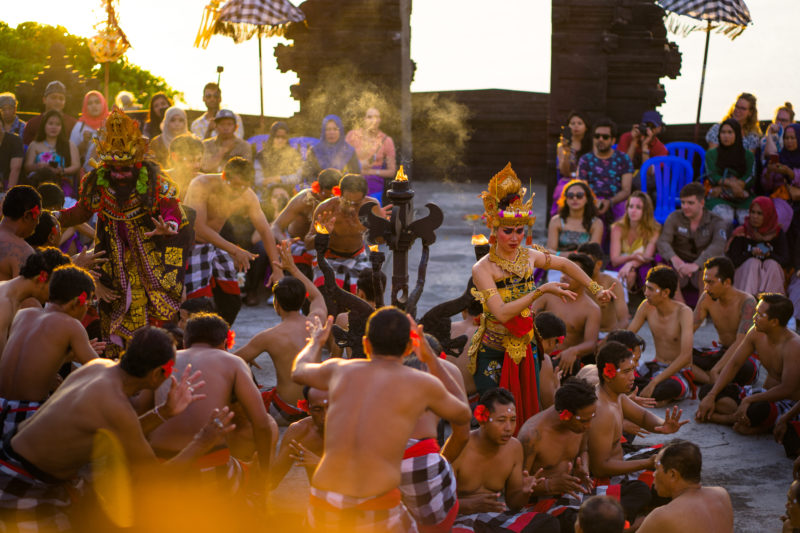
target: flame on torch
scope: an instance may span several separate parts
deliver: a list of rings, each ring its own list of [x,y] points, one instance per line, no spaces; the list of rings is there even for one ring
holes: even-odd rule
[[[314,225],[315,232],[319,234],[329,234],[329,232],[327,228],[322,224],[318,221],[316,221]]]
[[[403,167],[401,164],[396,174],[395,179],[397,181],[408,181],[408,179],[404,172]]]
[[[484,245],[488,244],[489,242],[487,238],[482,234],[476,234],[478,235],[473,235],[471,239],[471,243],[473,246]]]
[[[369,245],[369,248],[370,252],[379,252],[379,246],[377,245]]]

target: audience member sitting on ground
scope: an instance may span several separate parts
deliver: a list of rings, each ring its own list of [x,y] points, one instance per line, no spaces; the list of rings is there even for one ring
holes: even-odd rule
[[[397,169],[394,140],[380,129],[381,121],[380,111],[373,106],[366,110],[361,127],[354,129],[347,133],[345,140],[354,148],[368,186],[368,195],[376,199],[379,203],[383,204],[384,184],[387,180],[395,177]]]
[[[0,281],[10,280],[18,275],[21,268],[27,257],[35,251],[24,239],[33,234],[37,226],[41,212],[41,197],[35,188],[26,185],[17,185],[6,193],[2,206],[2,219],[0,219],[0,246],[4,252],[0,260]]]
[[[152,138],[149,145],[155,156],[156,160],[163,168],[171,168],[170,154],[171,144],[174,139],[188,133],[187,117],[184,110],[175,106],[171,106],[164,113],[164,117],[160,128],[161,133]]]
[[[74,174],[80,170],[80,159],[77,147],[69,139],[69,133],[65,130],[63,117],[60,112],[52,110],[45,113],[34,140],[27,149],[24,166],[26,174],[30,174],[40,168],[49,166],[55,169],[60,178],[60,185],[67,196],[75,198],[77,194],[77,186]]]
[[[280,447],[277,453],[276,458],[270,469],[270,490],[275,490],[293,465],[303,467],[310,482],[324,452],[325,420],[329,403],[329,392],[306,386],[303,389],[303,406],[309,415],[291,424],[281,438]]]
[[[745,149],[754,154],[758,147],[762,136],[759,123],[755,96],[749,93],[741,93],[720,124],[714,124],[707,132],[705,139],[709,150],[717,147],[721,144],[719,137],[722,123],[730,119],[734,120],[740,124],[740,133],[739,137],[742,141]]]
[[[614,277],[605,272],[603,268],[606,262],[602,248],[599,243],[589,242],[578,246],[578,253],[585,254],[594,260],[594,269],[591,277],[605,289],[611,289],[615,295],[615,299],[610,302],[602,303],[595,296],[594,301],[598,304],[601,310],[600,337],[602,338],[604,333],[618,329],[626,328],[630,318],[623,285]]]
[[[609,496],[593,496],[582,503],[580,509],[574,528],[575,533],[623,533],[626,525],[624,510],[617,499]]]
[[[570,111],[566,122],[562,127],[561,137],[556,150],[557,160],[557,184],[554,190],[550,216],[556,215],[558,210],[558,203],[566,184],[577,177],[577,170],[578,160],[585,154],[592,150],[592,139],[589,130],[589,123],[584,112]]]
[[[192,133],[202,140],[209,139],[217,135],[217,129],[216,117],[221,108],[221,103],[222,99],[219,85],[215,83],[207,83],[203,90],[203,101],[207,108],[205,113],[193,121],[190,128]],[[238,114],[232,113],[236,124],[233,134],[240,139],[244,139],[244,129],[242,121]]]
[[[654,487],[660,497],[670,499],[669,503],[655,509],[647,516],[637,533],[733,533],[734,520],[731,499],[727,491],[721,486],[702,486],[701,481],[702,455],[698,446],[690,442],[677,440],[668,444],[658,453],[654,479]]]
[[[338,170],[345,174],[349,173],[360,174],[361,168],[354,148],[345,141],[345,135],[341,119],[335,115],[328,115],[323,119],[320,140],[308,153],[302,172],[303,182],[310,183],[323,170],[331,168]]]
[[[616,143],[616,126],[610,119],[603,119],[593,124],[593,150],[581,157],[578,163],[577,178],[587,182],[596,196],[598,203],[598,213],[603,219],[605,223],[609,224],[623,215],[625,208],[625,201],[631,192],[633,169],[633,164],[627,154],[615,150],[611,147]]]
[[[682,300],[681,291],[688,286],[699,293],[702,287],[701,277],[703,264],[707,259],[724,254],[728,236],[728,224],[717,215],[705,209],[705,190],[701,184],[693,182],[684,186],[680,192],[681,208],[668,216],[657,242],[657,250],[662,259],[673,267],[679,275],[678,299]]]
[[[97,137],[99,130],[104,124],[109,112],[105,97],[98,91],[88,91],[84,97],[81,114],[78,121],[69,133],[69,139],[78,149],[83,171],[87,171],[91,170],[87,156],[88,151],[93,144],[92,139]]]
[[[769,154],[769,161],[761,177],[762,192],[771,196],[775,205],[781,227],[786,231],[793,227],[794,210],[800,203],[800,147],[797,142],[800,138],[800,124],[789,124],[783,131],[783,145],[781,149]]]
[[[625,213],[623,217],[614,223],[611,228],[610,245],[610,261],[613,268],[619,270],[618,278],[624,287],[630,292],[641,292],[647,272],[654,264],[658,239],[661,233],[661,226],[655,219],[653,215],[653,205],[649,196],[641,191],[634,191],[627,200]]]
[[[640,124],[634,124],[629,132],[622,133],[616,149],[627,154],[633,163],[633,169],[638,170],[650,157],[664,156],[669,155],[667,148],[657,136],[663,131],[664,126],[661,114],[654,110],[648,110],[643,113]],[[648,190],[654,190],[655,183],[648,181]]]
[[[276,121],[271,126],[268,140],[263,145],[262,150],[257,153],[256,158],[260,164],[263,178],[260,186],[265,187],[272,184],[284,184],[293,186],[301,182],[300,172],[303,162],[300,153],[289,145],[289,127],[284,121]]]
[[[172,106],[172,101],[164,92],[157,92],[151,96],[147,120],[142,131],[144,136],[150,139],[153,139],[162,133],[162,124],[166,109]]]
[[[757,294],[764,292],[784,293],[785,279],[783,265],[788,265],[790,261],[789,244],[785,233],[778,223],[776,211],[771,198],[765,196],[755,197],[749,209],[749,215],[744,218],[744,223],[733,231],[726,253],[736,267],[734,287],[749,294]]]
[[[547,248],[560,253],[576,251],[579,245],[589,242],[601,243],[603,232],[603,223],[598,216],[596,200],[592,191],[586,182],[579,180],[572,180],[564,186],[561,197],[558,201],[559,213],[551,218],[548,228]]]
[[[219,109],[214,120],[216,135],[203,141],[204,155],[201,167],[205,173],[220,173],[228,161],[235,157],[241,157],[252,163],[253,159],[253,153],[251,145],[235,135],[238,125],[236,120],[237,116],[231,111],[227,109]]]
[[[49,111],[53,110],[63,113],[66,102],[66,89],[64,84],[59,81],[55,80],[48,83],[45,89],[43,97],[44,111],[40,114],[31,118],[25,126],[24,132],[21,136],[24,145],[28,146],[34,141],[43,120],[44,114]],[[73,129],[77,120],[69,115],[63,114],[64,129],[67,136]]]
[[[765,164],[769,155],[778,153],[782,150],[784,141],[783,137],[788,126],[794,122],[795,114],[791,102],[786,102],[776,109],[773,121],[767,128],[761,140],[761,149],[762,163]]]
[[[741,224],[753,199],[753,189],[754,155],[743,146],[741,127],[735,119],[728,119],[721,124],[720,130],[720,145],[706,151],[706,166],[707,178],[710,185],[707,203],[710,210],[721,217],[730,225],[735,219]]]

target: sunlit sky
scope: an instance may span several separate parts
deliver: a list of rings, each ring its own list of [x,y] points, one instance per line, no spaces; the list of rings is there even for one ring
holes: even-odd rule
[[[427,91],[495,88],[545,92],[550,91],[550,2],[545,0],[496,0],[488,4],[483,0],[415,0],[412,15],[412,59],[418,64],[412,91]],[[192,47],[206,0],[119,0],[119,20],[133,47],[127,54],[128,60],[164,78],[171,86],[185,94],[185,106],[202,110],[202,87],[208,81],[216,81],[216,66],[225,66],[222,76],[223,104],[243,113],[259,114],[258,54],[255,40],[236,46],[230,38],[214,35],[206,51]],[[794,45],[793,32],[800,17],[800,0],[746,0],[754,22],[735,42],[719,34],[712,34],[702,116],[702,121],[719,121],[741,90],[757,94],[760,119],[771,118],[775,108],[788,100],[800,106],[800,47]],[[99,0],[35,0],[31,2],[3,2],[0,19],[13,26],[28,20],[66,27],[70,33],[89,37],[94,34],[93,25],[102,18]],[[668,100],[660,109],[667,123],[694,123],[705,35],[696,32],[687,37],[670,36],[684,54],[681,75],[677,80],[664,79]],[[293,72],[279,73],[272,48],[283,39],[275,38],[263,40],[264,98],[265,115],[289,116],[300,108],[289,94],[289,86],[297,80]],[[302,0],[291,0],[298,6]]]

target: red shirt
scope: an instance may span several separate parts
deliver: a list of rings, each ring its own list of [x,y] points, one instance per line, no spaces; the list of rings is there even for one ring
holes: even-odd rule
[[[651,141],[649,147],[649,157],[664,156],[669,155],[665,145],[655,136]],[[617,150],[622,152],[627,153],[632,141],[632,136],[631,132],[625,132],[619,139],[617,147]],[[635,151],[638,161],[635,160],[634,163],[637,167],[641,165],[641,146]]]

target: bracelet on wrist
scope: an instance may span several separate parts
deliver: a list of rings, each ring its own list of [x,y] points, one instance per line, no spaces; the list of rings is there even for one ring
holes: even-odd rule
[[[156,416],[163,422],[165,422],[168,420],[162,416],[159,411],[159,407],[162,407],[157,405],[157,406],[154,407],[153,411]]]

